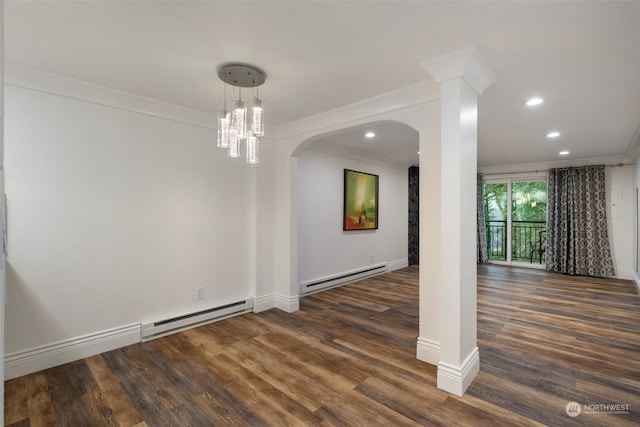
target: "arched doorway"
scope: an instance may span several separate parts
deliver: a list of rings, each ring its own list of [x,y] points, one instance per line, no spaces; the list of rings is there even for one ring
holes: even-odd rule
[[[417,131],[408,125],[393,121],[370,123],[348,128],[336,133],[321,135],[303,151],[297,153],[298,163],[297,189],[298,257],[298,276],[299,294],[313,292],[370,275],[408,266],[408,168],[419,164],[419,136]],[[351,218],[344,213],[345,190],[345,171],[369,177],[377,183],[377,194],[369,196],[375,198],[375,209],[369,213],[375,217],[375,229],[345,229],[344,222]]]
[[[418,132],[421,155],[421,166],[427,165],[428,173],[423,174],[425,179],[434,179],[432,185],[440,187],[439,168],[440,111],[439,96],[439,87],[434,81],[425,83],[338,110],[284,127],[276,129],[273,178],[274,184],[274,197],[273,201],[275,230],[273,237],[274,284],[276,299],[276,307],[289,312],[298,310],[298,237],[297,204],[298,156],[311,144],[321,136],[330,135],[372,123],[395,122],[409,126]],[[426,221],[427,225],[421,228],[421,232],[431,233],[438,224],[434,221]],[[438,258],[432,258],[436,263]]]

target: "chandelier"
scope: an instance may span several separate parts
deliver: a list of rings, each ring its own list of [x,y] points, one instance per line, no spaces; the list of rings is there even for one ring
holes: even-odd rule
[[[246,147],[245,151],[247,163],[255,164],[259,162],[259,149],[260,137],[264,136],[264,126],[262,102],[258,93],[258,87],[266,81],[266,74],[260,69],[252,65],[240,63],[228,63],[221,65],[218,69],[218,76],[225,83],[224,98],[224,109],[219,113],[218,122],[217,146],[228,150],[228,156],[233,158],[241,156],[241,146],[244,141]],[[235,88],[238,88],[233,110],[227,111],[226,103],[227,99],[226,90],[228,84],[234,87],[234,99],[235,97]],[[247,108],[242,97],[242,88],[251,88],[253,100],[251,111],[251,117],[249,117]],[[252,92],[255,87],[255,96]]]

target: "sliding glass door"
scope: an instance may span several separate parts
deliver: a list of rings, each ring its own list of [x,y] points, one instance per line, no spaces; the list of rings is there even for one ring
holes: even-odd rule
[[[490,261],[513,263],[544,264],[546,236],[547,200],[547,179],[524,180],[520,179],[487,180],[483,185],[485,220],[485,225],[487,236],[487,248]]]
[[[509,205],[510,184],[505,182],[498,182],[496,183],[484,183],[483,188],[485,223],[488,254],[489,260],[508,261],[509,244],[508,221],[510,212]]]

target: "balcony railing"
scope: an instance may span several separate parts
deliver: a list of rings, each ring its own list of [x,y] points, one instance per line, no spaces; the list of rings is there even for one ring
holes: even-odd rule
[[[511,257],[512,261],[544,263],[545,259],[544,246],[544,234],[546,231],[546,222],[542,221],[512,221],[512,241],[511,248],[512,252]],[[486,222],[487,243],[488,255],[490,260],[499,260],[506,261],[507,257],[507,221],[490,220]]]

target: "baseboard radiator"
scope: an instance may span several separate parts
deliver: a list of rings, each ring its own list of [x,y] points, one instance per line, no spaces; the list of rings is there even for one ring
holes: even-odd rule
[[[143,324],[141,332],[141,341],[146,341],[188,329],[228,318],[234,316],[246,313],[252,311],[253,300],[243,300],[232,303],[171,318],[149,323]]]
[[[342,273],[332,276],[300,283],[299,288],[301,295],[306,295],[333,287],[339,286],[348,283],[367,277],[383,273],[387,271],[387,264],[385,263],[368,266],[360,269]]]

